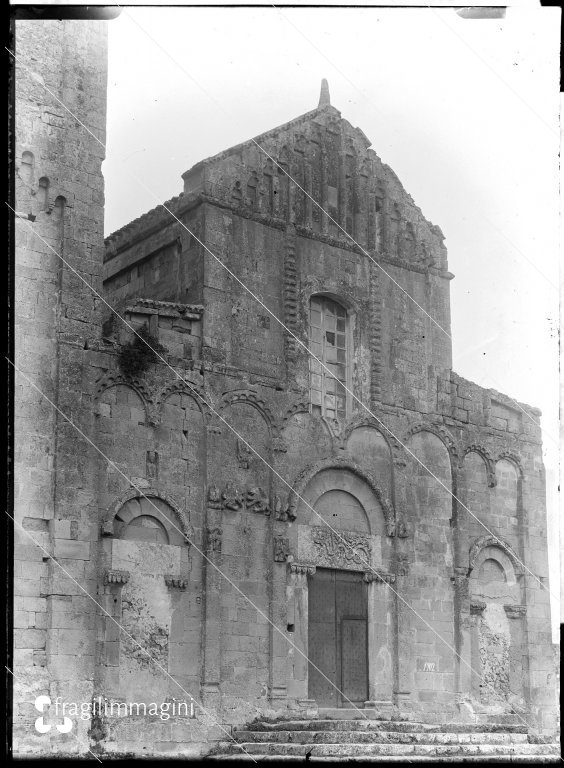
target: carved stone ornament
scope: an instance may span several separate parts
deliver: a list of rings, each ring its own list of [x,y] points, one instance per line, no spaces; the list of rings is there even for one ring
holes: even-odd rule
[[[226,510],[236,511],[242,508],[243,504],[243,498],[240,489],[231,482],[228,482],[222,494],[223,506]]]
[[[363,580],[367,583],[377,582],[382,583],[386,583],[390,584],[395,582],[397,575],[389,573],[376,571],[368,571],[364,573]]]
[[[518,619],[522,618],[526,615],[527,609],[525,605],[520,605],[514,604],[512,605],[504,605],[504,609],[507,616],[512,619]]]
[[[276,519],[283,522],[291,521],[295,520],[297,515],[296,508],[289,503],[289,502],[284,506],[277,496],[278,500],[276,516]]]
[[[303,576],[313,576],[316,571],[316,566],[311,565],[301,564],[292,562],[288,564],[290,573],[294,575]]]
[[[104,580],[105,584],[125,584],[129,581],[130,575],[129,571],[121,570],[109,569],[105,571]]]
[[[289,543],[289,539],[282,537],[274,537],[274,562],[285,562],[290,552]]]
[[[209,528],[207,531],[207,552],[214,553],[221,554],[221,545],[222,529],[218,527],[214,528]]]
[[[397,576],[407,576],[409,571],[409,556],[404,553],[397,553],[395,559],[395,572]]]
[[[388,537],[394,537],[396,534],[396,522],[394,521],[387,521],[386,524],[386,533]]]
[[[188,583],[188,579],[183,577],[172,575],[165,575],[164,577],[167,587],[171,588],[175,588],[179,589],[183,591],[187,588]]]
[[[237,455],[239,467],[245,469],[249,469],[250,463],[252,456],[252,452],[248,445],[241,439],[237,439]]]
[[[475,600],[471,600],[470,605],[470,611],[471,615],[481,615],[486,607],[486,603],[483,601]]]
[[[343,531],[336,532],[326,527],[311,527],[311,534],[318,559],[324,562],[329,562],[331,566],[336,568],[353,564],[359,566],[365,566],[371,564],[371,547],[369,537],[361,534]]]
[[[221,493],[219,489],[215,486],[211,486],[208,491],[208,506],[213,509],[221,509],[222,505]]]
[[[407,524],[402,520],[397,522],[396,531],[396,535],[400,538],[407,538],[409,535]]]
[[[258,487],[251,487],[246,492],[246,508],[250,511],[268,516],[270,513],[270,507],[268,498],[262,489]]]

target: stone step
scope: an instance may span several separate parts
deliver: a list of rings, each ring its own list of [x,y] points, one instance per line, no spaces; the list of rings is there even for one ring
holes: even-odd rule
[[[546,764],[559,763],[561,759],[558,754],[542,755],[534,755],[503,754],[499,755],[487,755],[487,762],[504,764],[508,762],[523,764]],[[477,762],[483,764],[483,755],[448,755],[446,756],[435,756],[432,762],[467,763]],[[368,762],[373,763],[377,762],[390,763],[395,762],[405,764],[406,760],[405,756],[380,756],[376,755],[364,756],[360,755],[355,757],[355,762]],[[257,762],[257,756],[242,754],[225,754],[210,756],[205,759],[212,760]],[[260,762],[304,762],[304,757],[300,755],[263,755],[259,757]],[[333,756],[311,756],[309,761],[323,763],[340,761],[347,762],[351,759],[346,756],[337,757]],[[409,755],[409,763],[429,763],[429,756]]]
[[[287,730],[267,731],[233,730],[233,736],[238,742],[261,743],[330,744],[360,743],[364,744],[377,743],[414,744],[507,744],[512,745],[524,743],[529,743],[527,733],[478,733],[404,732],[381,730],[332,731],[328,730],[317,731],[309,730]]]
[[[295,756],[356,758],[361,757],[401,757],[409,760],[413,757],[424,757],[432,759],[438,757],[488,757],[492,756],[529,757],[546,757],[559,756],[559,747],[555,744],[534,744],[498,745],[490,744],[424,745],[347,743],[343,744],[306,744],[284,743],[258,743],[249,742],[231,746],[229,752],[234,755],[239,754],[243,751],[248,755]]]
[[[408,733],[490,733],[496,732],[511,733],[527,733],[528,727],[524,724],[502,726],[495,723],[484,724],[462,723],[434,724],[408,721],[380,720],[365,719],[359,720],[309,720],[278,720],[274,722],[258,721],[249,725],[244,729],[238,729],[239,732],[248,731],[256,732],[261,731],[269,732],[284,731],[360,731],[364,730],[385,731],[394,731]]]

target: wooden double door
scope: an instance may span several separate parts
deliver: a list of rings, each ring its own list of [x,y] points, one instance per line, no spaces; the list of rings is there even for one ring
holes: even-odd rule
[[[368,698],[368,636],[367,613],[367,586],[361,573],[318,568],[309,581],[308,608],[308,676],[309,698],[315,700],[320,707],[351,707],[351,703],[362,706]]]

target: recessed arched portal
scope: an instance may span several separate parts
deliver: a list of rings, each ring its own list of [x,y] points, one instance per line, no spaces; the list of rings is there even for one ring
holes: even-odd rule
[[[391,556],[391,545],[387,526],[393,513],[376,480],[354,464],[335,461],[334,466],[324,462],[316,472],[311,472],[298,491],[300,497],[296,507],[296,520],[291,530],[296,558],[290,565],[290,591],[295,619],[295,642],[305,653],[309,662],[294,666],[293,689],[298,690],[297,682],[302,682],[302,696],[316,702],[320,708],[347,708],[363,706],[369,701],[390,701],[392,689],[393,634],[390,627],[395,613],[386,581],[393,580],[388,567]]]

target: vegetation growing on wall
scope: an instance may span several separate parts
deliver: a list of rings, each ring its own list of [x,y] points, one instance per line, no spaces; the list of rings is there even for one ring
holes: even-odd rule
[[[118,359],[121,372],[125,375],[134,376],[138,376],[148,369],[149,366],[158,360],[158,354],[162,355],[166,353],[166,349],[163,345],[159,343],[158,339],[150,333],[149,328],[145,325],[139,328],[131,341],[122,347]]]

